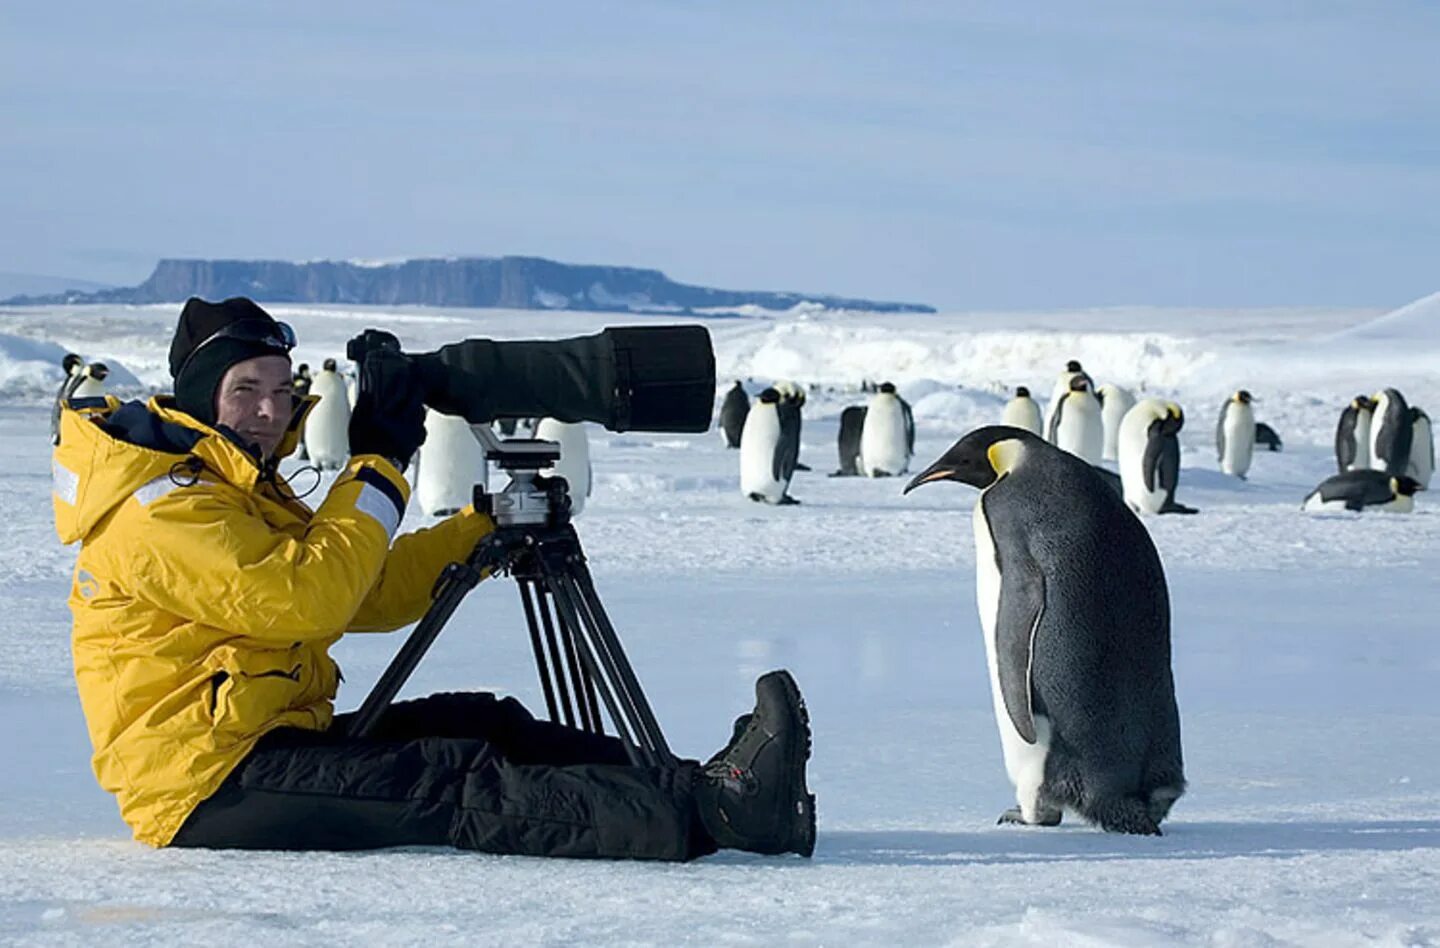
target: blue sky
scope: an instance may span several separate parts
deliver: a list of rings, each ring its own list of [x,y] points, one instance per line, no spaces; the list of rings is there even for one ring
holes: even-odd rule
[[[1416,0],[1192,2],[712,3],[138,3],[5,4],[0,13],[0,270],[137,283],[161,256],[304,259],[529,254],[569,261],[658,267],[677,280],[731,288],[796,290],[922,301],[950,309],[1110,305],[1396,305],[1440,288],[1440,3]]]

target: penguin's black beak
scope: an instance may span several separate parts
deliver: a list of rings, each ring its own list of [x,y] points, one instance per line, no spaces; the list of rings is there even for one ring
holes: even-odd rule
[[[955,479],[956,470],[942,461],[937,462],[913,478],[902,491],[902,495],[907,494],[912,490],[925,484],[940,480]]]

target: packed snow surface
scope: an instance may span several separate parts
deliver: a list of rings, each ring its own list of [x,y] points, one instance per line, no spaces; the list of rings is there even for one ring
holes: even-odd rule
[[[757,506],[738,495],[738,457],[717,436],[591,431],[594,492],[578,525],[597,583],[672,744],[686,755],[709,756],[753,700],[752,679],[771,667],[790,667],[806,694],[815,731],[811,778],[821,829],[813,861],[727,852],[687,865],[568,862],[421,849],[340,855],[153,851],[131,841],[110,798],[95,786],[69,665],[67,595],[74,551],[58,544],[50,520],[48,410],[66,350],[125,369],[127,397],[167,385],[166,353],[179,306],[0,309],[0,436],[9,462],[0,483],[5,522],[0,567],[0,943],[535,944],[1440,945],[1440,586],[1440,510],[1421,494],[1414,515],[1301,514],[1300,499],[1330,472],[1337,413],[1352,396],[1393,385],[1433,415],[1440,404],[1440,297],[1393,312],[1308,309],[1241,311],[1150,309],[883,316],[815,310],[705,314],[717,354],[717,400],[737,377],[753,392],[782,377],[810,386],[794,507]],[[916,410],[918,471],[973,426],[996,421],[1010,389],[1023,383],[1042,398],[1071,357],[1097,379],[1180,401],[1187,418],[1179,498],[1201,514],[1145,519],[1165,563],[1172,596],[1174,659],[1190,787],[1159,838],[1114,837],[1074,821],[1052,830],[994,825],[1013,800],[1001,761],[974,598],[973,490],[947,482],[901,497],[902,480],[832,479],[839,411],[864,400],[860,382],[892,380]],[[623,318],[611,314],[271,306],[300,333],[296,362],[342,356],[344,340],[367,326],[389,328],[415,351],[470,337],[553,338],[592,332]],[[495,689],[540,705],[515,591],[505,579],[482,584],[465,602],[406,690]],[[1259,452],[1245,482],[1217,471],[1213,429],[1222,400],[1242,386],[1286,443],[1283,453]],[[402,640],[400,635],[341,642],[341,710],[356,707]],[[317,480],[288,462],[298,487]],[[675,317],[625,317],[654,326]]]

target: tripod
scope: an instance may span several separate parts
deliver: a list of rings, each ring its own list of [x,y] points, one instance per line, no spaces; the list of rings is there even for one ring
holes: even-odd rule
[[[633,765],[642,766],[672,765],[676,762],[595,589],[579,539],[569,519],[569,490],[563,478],[545,478],[538,471],[560,459],[559,447],[551,441],[499,440],[488,426],[476,425],[472,429],[486,448],[486,457],[512,478],[503,491],[493,494],[476,487],[476,508],[492,515],[498,527],[478,543],[465,562],[447,565],[436,585],[432,604],[358,710],[348,728],[352,736],[368,736],[466,595],[489,573],[509,573],[518,583],[535,662],[550,720],[597,734],[605,734],[600,707],[604,708]]]

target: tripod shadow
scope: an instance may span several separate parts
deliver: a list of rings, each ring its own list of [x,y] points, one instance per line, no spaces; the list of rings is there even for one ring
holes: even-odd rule
[[[1013,827],[986,832],[936,832],[916,830],[820,832],[815,862],[862,866],[933,866],[1040,863],[1072,861],[1229,859],[1238,856],[1284,860],[1322,852],[1383,852],[1440,848],[1440,820],[1328,821],[1166,824],[1163,838],[1110,835],[1080,824],[1059,829]]]

